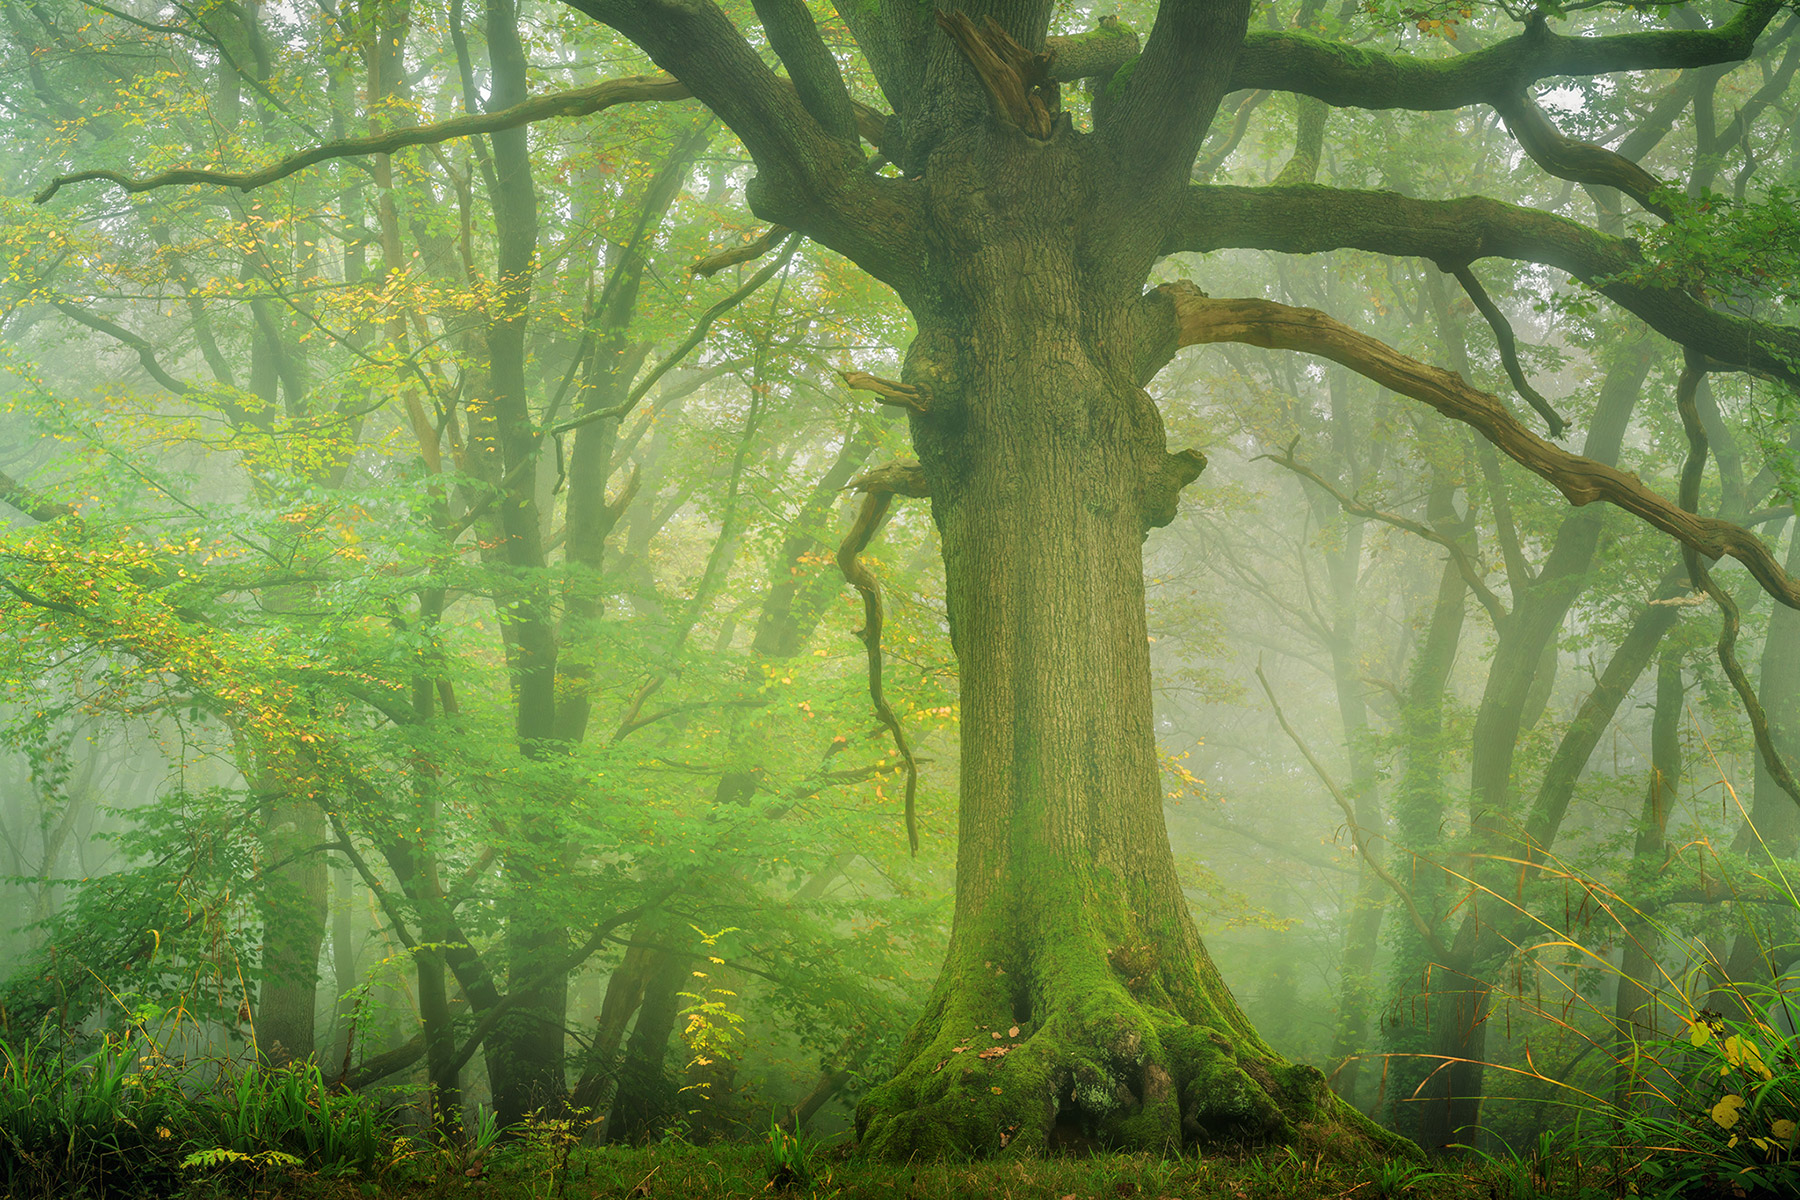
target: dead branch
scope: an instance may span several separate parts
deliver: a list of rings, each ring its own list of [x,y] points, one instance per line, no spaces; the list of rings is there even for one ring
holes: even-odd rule
[[[864,643],[867,655],[870,697],[880,720],[890,733],[907,769],[904,799],[904,818],[911,853],[917,855],[919,842],[916,817],[917,764],[900,721],[885,698],[882,685],[882,655],[880,639],[883,622],[883,609],[878,579],[858,557],[869,544],[887,512],[897,489],[872,486],[858,488],[866,494],[859,513],[838,551],[836,558],[842,574],[862,596],[865,622],[855,635]]]
[[[936,12],[936,23],[957,42],[990,96],[996,117],[1031,136],[1042,139],[1050,138],[1061,105],[1056,86],[1050,76],[1051,56],[1033,53],[1021,46],[991,17],[985,17],[980,28],[963,12]]]
[[[883,403],[905,408],[920,415],[926,415],[930,410],[930,392],[926,388],[885,379],[863,371],[838,372],[846,386],[853,390],[870,392],[880,397]]]

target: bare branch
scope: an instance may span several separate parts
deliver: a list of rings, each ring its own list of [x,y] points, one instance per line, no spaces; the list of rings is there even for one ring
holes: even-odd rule
[[[1521,465],[1553,485],[1572,504],[1579,506],[1601,499],[1614,504],[1709,558],[1734,557],[1777,601],[1800,609],[1800,582],[1787,575],[1758,536],[1736,524],[1687,511],[1648,488],[1635,475],[1559,448],[1519,424],[1498,398],[1474,388],[1457,374],[1420,363],[1316,310],[1292,307],[1261,300],[1210,300],[1190,284],[1168,284],[1151,293],[1175,321],[1169,339],[1176,345],[1234,342],[1315,354],[1346,366],[1396,392],[1424,402],[1446,416],[1469,425]]]
[[[726,268],[760,258],[774,250],[791,231],[780,225],[772,225],[761,236],[746,244],[716,253],[696,260],[690,268],[691,273],[707,278]]]
[[[1503,622],[1508,612],[1500,599],[1486,584],[1485,579],[1459,541],[1423,523],[1366,505],[1346,495],[1317,473],[1294,459],[1291,448],[1278,453],[1267,453],[1256,456],[1256,460],[1271,461],[1310,481],[1330,495],[1343,510],[1354,515],[1388,524],[1445,548],[1466,584],[1486,610],[1497,628]]]
[[[1434,952],[1441,957],[1447,957],[1449,953],[1415,902],[1410,892],[1373,854],[1369,846],[1367,835],[1356,820],[1352,804],[1287,720],[1264,673],[1259,659],[1255,672],[1280,726],[1324,785],[1343,813],[1357,851],[1371,871],[1387,885],[1406,906],[1416,929]]]

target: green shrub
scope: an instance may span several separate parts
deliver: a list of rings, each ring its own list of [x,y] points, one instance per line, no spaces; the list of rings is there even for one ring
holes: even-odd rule
[[[78,1058],[49,1052],[45,1041],[0,1042],[0,1182],[7,1196],[168,1196],[201,1171],[241,1171],[246,1163],[258,1170],[295,1168],[324,1176],[374,1172],[393,1155],[393,1140],[370,1097],[330,1091],[315,1065],[246,1069],[202,1088],[195,1070],[166,1061],[147,1038],[127,1035]]]

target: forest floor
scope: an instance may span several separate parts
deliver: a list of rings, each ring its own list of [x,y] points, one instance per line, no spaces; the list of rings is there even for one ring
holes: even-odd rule
[[[1401,1163],[1361,1165],[1306,1160],[1285,1151],[1242,1157],[1164,1159],[1145,1155],[1088,1155],[974,1163],[895,1164],[863,1161],[829,1149],[812,1152],[798,1177],[757,1144],[577,1150],[564,1163],[561,1154],[509,1153],[473,1171],[452,1165],[382,1182],[264,1179],[253,1188],[245,1178],[190,1190],[189,1196],[251,1196],[286,1200],[438,1200],[743,1200],[781,1195],[796,1200],[1226,1200],[1323,1200],[1340,1197],[1362,1200],[1478,1200],[1558,1194],[1540,1187],[1543,1181],[1507,1178],[1506,1164],[1482,1164],[1469,1169]]]

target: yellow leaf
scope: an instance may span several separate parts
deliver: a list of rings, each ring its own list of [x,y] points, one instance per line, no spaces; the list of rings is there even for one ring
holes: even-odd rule
[[[1697,1020],[1691,1023],[1689,1037],[1690,1043],[1696,1047],[1702,1047],[1711,1039],[1712,1030],[1704,1020]]]
[[[1791,1144],[1799,1127],[1793,1120],[1781,1119],[1773,1122],[1771,1126],[1771,1134],[1778,1141]]]
[[[1710,1116],[1718,1126],[1724,1129],[1731,1129],[1740,1120],[1740,1113],[1745,1104],[1744,1099],[1740,1096],[1732,1094],[1724,1097],[1711,1109]]]

